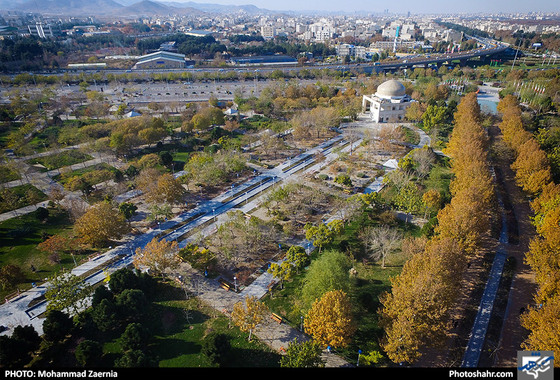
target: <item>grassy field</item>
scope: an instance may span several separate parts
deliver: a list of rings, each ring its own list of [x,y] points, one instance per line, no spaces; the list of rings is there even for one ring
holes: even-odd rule
[[[231,350],[226,363],[226,367],[278,367],[280,355],[274,352],[268,347],[256,339],[248,340],[248,334],[241,332],[238,328],[231,326],[228,318],[193,299],[194,300],[167,300],[158,302],[159,317],[162,322],[161,330],[157,333],[152,349],[159,359],[159,367],[210,367],[214,366],[201,351],[201,343],[206,335],[211,332],[226,334],[231,345]]]
[[[18,172],[4,165],[0,165],[0,183],[4,183],[20,179],[21,178]]]
[[[147,328],[151,335],[143,352],[155,360],[155,366],[162,368],[205,368],[218,367],[202,351],[205,337],[211,333],[224,334],[227,338],[231,347],[222,366],[234,368],[251,367],[279,367],[280,355],[254,337],[248,342],[248,334],[241,331],[231,323],[227,317],[195,298],[186,299],[184,292],[173,284],[159,282],[156,286],[155,298],[150,304],[145,316],[142,320],[142,325]],[[102,366],[109,368],[113,366],[123,353],[119,337],[127,323],[111,333],[96,332],[95,337],[88,337],[100,342],[103,348]],[[71,345],[65,352],[61,352],[58,360],[75,366]]]
[[[55,209],[49,209],[49,217],[45,222],[38,220],[36,211],[26,215],[10,219],[0,223],[0,267],[10,264],[20,266],[25,276],[24,281],[16,286],[19,290],[23,290],[30,287],[32,282],[40,282],[62,267],[72,267],[74,262],[70,254],[61,254],[59,263],[55,264],[48,259],[47,254],[37,250],[37,244],[43,241],[46,236],[57,234],[69,233],[72,227],[66,212]],[[12,293],[15,289],[4,290],[0,289],[1,300],[9,293]]]
[[[10,188],[2,189],[2,192],[5,192],[11,194],[15,197],[13,202],[5,202],[4,200],[0,200],[0,213],[4,213],[33,204],[46,200],[47,196],[40,190],[34,186],[30,184],[22,184],[24,185],[15,186]]]
[[[51,170],[87,161],[92,159],[93,157],[89,155],[76,150],[71,150],[69,151],[65,151],[55,154],[37,158],[28,161],[29,164],[39,164],[45,167],[44,168],[43,171]]]

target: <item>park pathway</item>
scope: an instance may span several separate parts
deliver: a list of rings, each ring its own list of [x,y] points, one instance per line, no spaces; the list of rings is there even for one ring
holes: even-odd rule
[[[42,157],[54,154],[53,152],[44,152],[28,156],[13,158],[24,174],[21,179],[15,180],[1,184],[2,187],[10,188],[26,184],[32,185],[48,196],[54,188],[57,188],[69,198],[79,199],[81,193],[68,191],[61,185],[52,178],[64,172],[69,172],[104,163],[108,164],[118,169],[122,168],[124,164],[113,156],[105,153],[88,153],[93,159],[63,167],[46,171],[42,171],[33,165],[26,162],[34,158]],[[0,214],[0,222],[30,213],[34,211],[39,207],[46,207],[48,200],[46,200],[17,209]],[[60,151],[78,149],[79,145],[62,149]],[[101,186],[104,184],[98,184],[95,186]]]
[[[192,293],[215,309],[228,316],[232,313],[233,307],[236,303],[244,301],[247,296],[254,296],[261,299],[268,291],[268,285],[275,281],[270,273],[265,272],[259,278],[249,285],[238,292],[225,290],[220,285],[219,280],[205,278],[200,272],[191,269],[188,264],[184,264],[177,272],[185,275],[190,281],[187,286]],[[259,325],[254,334],[261,341],[278,352],[284,353],[292,341],[302,342],[311,339],[299,330],[284,322],[279,323],[271,318]],[[329,368],[340,367],[354,367],[344,359],[334,353],[329,353],[325,350],[322,357],[325,362],[325,367]]]
[[[137,236],[129,236],[121,245],[95,257],[73,269],[72,274],[86,276],[84,280],[92,285],[103,281],[109,273],[131,264],[133,255],[137,248],[143,247],[155,237],[175,240],[184,235],[194,228],[202,226],[203,233],[212,233],[223,219],[219,216],[236,207],[247,213],[260,204],[260,196],[263,191],[277,182],[317,170],[335,159],[339,154],[333,152],[337,146],[342,145],[341,151],[353,149],[360,144],[361,139],[347,145],[340,135],[312,149],[293,158],[273,169],[257,175],[242,185],[231,189],[219,196],[198,206],[194,209],[160,225],[144,234]],[[48,287],[48,282],[35,286],[31,289],[16,296],[0,306],[0,324],[10,328],[0,334],[11,334],[11,328],[19,325],[31,325],[42,335],[42,319],[38,317],[46,310],[46,301],[30,304],[42,296]],[[217,310],[228,314],[236,302],[243,300],[246,295],[264,296],[272,279],[268,273],[263,273],[259,279],[239,293],[223,290],[217,280],[206,279],[197,272],[188,271],[188,276],[192,275],[198,284],[196,290],[199,296]],[[272,348],[282,353],[295,338],[299,340],[307,339],[304,334],[284,323],[273,322],[270,320],[254,333]],[[343,367],[350,365],[336,354],[324,352],[327,367]],[[315,163],[315,153],[324,153],[324,160]],[[184,245],[189,239],[185,239],[180,244]]]

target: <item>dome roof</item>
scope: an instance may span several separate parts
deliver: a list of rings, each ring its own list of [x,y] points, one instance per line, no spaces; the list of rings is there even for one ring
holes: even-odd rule
[[[400,82],[396,80],[392,79],[385,82],[378,86],[376,93],[378,96],[387,98],[394,97],[401,97],[405,95],[405,89],[404,85]]]

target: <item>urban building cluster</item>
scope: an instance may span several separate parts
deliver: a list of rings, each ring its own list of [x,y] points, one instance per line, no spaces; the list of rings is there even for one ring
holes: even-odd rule
[[[442,18],[442,21],[451,22],[473,29],[480,30],[489,33],[494,33],[498,31],[507,31],[516,32],[521,31],[539,33],[560,33],[560,25],[557,23],[550,23],[546,21],[549,19],[555,19],[559,16],[556,14],[542,14],[537,13],[533,14],[489,15],[480,15],[477,17],[465,17],[461,18],[453,17],[448,17]]]
[[[178,14],[142,16],[126,19],[86,16],[80,19],[73,17],[49,17],[38,14],[7,11],[0,14],[0,39],[15,35],[31,35],[39,38],[66,37],[69,41],[76,36],[89,37],[103,35],[117,34],[140,38],[164,36],[173,32],[202,37],[211,35],[217,42],[230,46],[229,37],[245,35],[253,38],[239,43],[244,46],[258,45],[277,38],[288,41],[310,44],[322,43],[337,51],[334,60],[376,60],[384,54],[414,54],[430,52],[435,44],[444,44],[447,51],[460,48],[460,44],[466,39],[465,33],[450,24],[472,30],[493,31],[499,30],[549,32],[560,32],[558,24],[538,22],[548,15],[517,15],[509,17],[502,15],[479,17],[470,17],[466,15],[396,15],[385,12],[373,15],[340,15],[332,16],[259,13],[239,12]],[[173,68],[190,66],[192,57],[180,56],[173,46],[162,46],[159,52],[150,52],[145,56],[141,56],[135,68],[169,67]],[[234,57],[229,63],[250,65],[260,63],[259,59]],[[269,63],[297,63],[296,59],[283,56],[271,58]],[[263,37],[259,42],[254,37]],[[137,25],[133,30],[130,24]],[[115,52],[112,56],[123,53]]]
[[[232,34],[259,34],[265,39],[271,39],[277,36],[293,37],[303,41],[318,42],[330,42],[348,38],[359,41],[367,41],[373,38],[391,42],[396,36],[402,41],[459,41],[462,37],[461,33],[441,26],[438,21],[452,23],[474,29],[491,32],[501,30],[560,33],[560,26],[541,22],[545,15],[538,16],[518,15],[511,16],[499,15],[481,17],[429,15],[398,15],[388,14],[347,16],[300,16],[277,14],[256,15],[240,12],[232,14],[226,13],[222,14],[166,15],[141,16],[129,21],[152,26],[156,25],[164,31],[175,31],[200,35],[211,34],[218,38],[224,38]],[[48,17],[37,14],[12,11],[4,11],[0,16],[0,34],[34,35],[45,38],[64,33],[68,35],[80,34],[88,36],[117,32],[125,25],[122,19],[109,20],[106,18],[98,19],[94,16],[86,16],[78,21],[75,17]],[[69,24],[77,21],[85,23],[66,29],[61,29],[61,25]]]

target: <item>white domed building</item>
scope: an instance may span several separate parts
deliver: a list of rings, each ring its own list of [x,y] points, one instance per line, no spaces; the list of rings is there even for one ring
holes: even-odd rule
[[[388,123],[401,121],[405,119],[406,110],[413,101],[406,93],[404,85],[397,80],[391,79],[379,85],[375,93],[370,96],[364,95],[362,102],[362,113],[369,113],[371,119],[377,123],[387,122]]]

